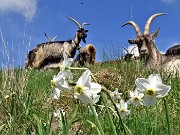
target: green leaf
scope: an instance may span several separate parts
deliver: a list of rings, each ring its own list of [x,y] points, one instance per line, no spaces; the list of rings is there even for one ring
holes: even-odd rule
[[[98,135],[101,135],[101,133],[99,129],[96,125],[96,124],[90,121],[91,120],[86,120],[87,122],[91,124],[91,125],[97,129]]]

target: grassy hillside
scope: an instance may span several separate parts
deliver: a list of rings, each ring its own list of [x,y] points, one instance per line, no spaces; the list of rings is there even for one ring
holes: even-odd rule
[[[13,134],[63,134],[67,133],[66,129],[70,134],[97,135],[100,131],[98,124],[94,116],[91,112],[88,107],[78,100],[73,98],[73,91],[62,91],[60,99],[56,100],[52,98],[52,94],[51,81],[54,75],[55,75],[60,71],[56,70],[35,70],[13,69],[4,69],[0,71],[0,134],[6,135]],[[130,134],[135,135],[146,135],[153,134],[162,135],[171,134],[168,131],[168,122],[171,130],[172,134],[176,135],[180,134],[180,118],[179,120],[180,110],[179,106],[180,102],[179,94],[180,86],[180,78],[175,76],[173,77],[162,72],[156,72],[150,71],[144,68],[141,63],[131,62],[127,63],[122,60],[111,62],[106,62],[102,64],[97,64],[89,68],[94,75],[98,83],[102,85],[112,92],[118,87],[119,92],[123,93],[122,97],[126,102],[129,98],[129,91],[133,91],[135,88],[135,80],[138,78],[147,78],[150,74],[155,73],[160,74],[164,84],[171,85],[171,89],[168,95],[162,99],[158,99],[157,105],[152,107],[142,106],[136,108],[132,105],[128,105],[128,109],[132,112],[121,121],[116,114],[117,114],[112,102],[104,91],[100,92],[102,97],[96,107],[100,124],[105,135],[109,135],[113,134],[114,129],[118,135]],[[66,115],[61,118],[53,116],[53,112],[58,109],[63,109]],[[74,80],[78,79],[82,72],[78,70],[73,70]],[[167,122],[167,110],[164,103],[168,103],[168,108],[170,121]]]

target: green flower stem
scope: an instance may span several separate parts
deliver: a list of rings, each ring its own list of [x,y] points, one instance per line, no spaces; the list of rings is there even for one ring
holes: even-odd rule
[[[164,103],[166,112],[166,116],[168,127],[168,134],[171,135],[172,135],[172,130],[170,120],[170,114],[169,113],[167,100],[164,98],[163,101],[164,99]]]
[[[122,128],[123,128],[125,135],[126,133],[126,132],[124,124],[120,116],[120,113],[115,103],[112,99],[110,95],[108,90],[104,87],[102,87],[102,91],[103,89],[107,94],[109,97],[109,98],[113,104],[113,105],[115,108],[117,112],[120,122],[121,124],[122,122]],[[91,74],[93,80],[97,83],[97,81],[95,77],[94,78],[93,74]]]
[[[93,112],[96,123],[101,133],[101,135],[105,135],[104,134],[102,127],[98,118],[96,114],[95,108],[94,108],[92,104],[89,104],[92,111]]]
[[[84,68],[74,67],[70,67],[65,69],[76,70],[87,70],[89,68]]]
[[[109,97],[109,98],[113,104],[114,107],[118,115],[120,123],[122,124],[122,127],[124,131],[125,135],[126,135],[126,130],[123,122],[121,118],[119,110],[116,105],[116,104],[112,99],[110,95],[108,90],[104,87],[102,87],[102,91],[103,89],[107,94]]]
[[[158,110],[157,103],[155,107],[156,110],[155,115],[156,113],[155,118],[155,134],[157,135],[157,124],[158,114]]]
[[[109,119],[112,130],[112,133],[113,135],[117,135],[115,126],[112,120],[112,116],[111,116],[107,106],[106,103],[104,96],[101,94],[102,99],[106,109],[108,115],[108,119]]]

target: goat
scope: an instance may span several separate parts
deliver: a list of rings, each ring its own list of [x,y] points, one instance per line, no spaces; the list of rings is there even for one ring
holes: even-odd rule
[[[125,61],[136,60],[140,59],[139,58],[139,54],[138,47],[137,46],[133,46],[133,48],[130,48],[131,46],[127,48],[126,48],[123,46],[122,46],[126,52],[125,57]]]
[[[176,45],[168,49],[165,54],[167,56],[173,56],[180,55],[180,44]]]
[[[84,48],[80,49],[78,54],[75,60],[76,65],[83,66],[88,64],[89,65],[94,65],[96,57],[96,49],[94,45],[92,44],[87,44]]]
[[[38,69],[43,68],[48,65],[62,62],[63,60],[63,53],[65,50],[65,54],[66,52],[68,58],[73,58],[77,52],[75,51],[80,49],[80,45],[81,39],[85,44],[86,42],[85,38],[86,40],[88,30],[86,30],[84,29],[84,25],[90,25],[87,23],[83,23],[82,26],[76,20],[72,18],[67,16],[67,18],[71,20],[78,25],[78,29],[76,32],[75,36],[72,40],[62,41],[55,41],[43,43],[38,45],[32,50],[28,53],[25,65],[25,67],[36,68]]]
[[[129,24],[133,26],[135,30],[137,35],[136,39],[129,40],[127,41],[131,44],[137,44],[140,54],[141,60],[142,58],[146,61],[145,62],[146,67],[153,69],[161,69],[161,68],[168,72],[173,73],[180,73],[180,56],[173,56],[175,57],[165,56],[165,55],[160,53],[157,48],[153,39],[158,36],[158,33],[160,29],[159,27],[154,33],[150,34],[149,33],[150,25],[151,23],[155,18],[159,16],[166,15],[166,13],[158,13],[151,16],[146,23],[143,35],[140,30],[140,29],[137,24],[132,21],[126,22],[122,27],[128,24]]]
[[[49,40],[50,42],[54,42],[57,37],[58,36],[53,37],[52,39],[48,36],[47,36],[46,32],[45,35]]]

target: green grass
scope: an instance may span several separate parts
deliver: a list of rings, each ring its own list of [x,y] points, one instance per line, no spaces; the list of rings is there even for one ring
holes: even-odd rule
[[[99,129],[96,121],[89,109],[78,100],[74,99],[72,91],[62,91],[60,100],[54,100],[51,95],[52,93],[50,80],[59,72],[56,70],[35,70],[13,69],[4,69],[0,71],[0,134],[5,135],[14,134],[20,134],[24,135],[28,134],[61,134],[69,132],[71,134],[95,135],[99,133]],[[127,106],[131,111],[130,115],[124,118],[123,121],[126,132],[124,132],[122,124],[118,117],[114,115],[112,110],[105,107],[96,107],[100,124],[105,135],[111,135],[113,132],[113,128],[115,128],[117,135],[131,134],[134,135],[164,135],[168,134],[168,128],[165,105],[164,104],[164,100],[166,99],[170,115],[170,123],[172,130],[172,134],[177,135],[180,133],[180,118],[179,120],[180,110],[179,106],[180,102],[179,94],[180,86],[180,78],[169,76],[164,73],[150,71],[142,67],[142,64],[138,64],[134,62],[126,63],[122,60],[119,60],[113,63],[108,62],[89,67],[98,82],[109,90],[113,91],[117,88],[123,93],[122,98],[127,101],[129,98],[129,91],[135,89],[135,79],[142,77],[146,78],[153,73],[157,73],[161,75],[164,84],[171,85],[171,89],[168,95],[164,99],[159,99],[156,107],[146,107],[142,106],[138,108],[134,108],[133,106]],[[98,104],[101,105],[107,104],[105,105],[114,109],[113,104],[103,90],[101,93],[105,98],[100,100]],[[52,116],[53,112],[60,108],[65,110],[66,114],[60,121],[60,119]],[[75,81],[81,75],[82,71],[73,71],[74,79]]]

